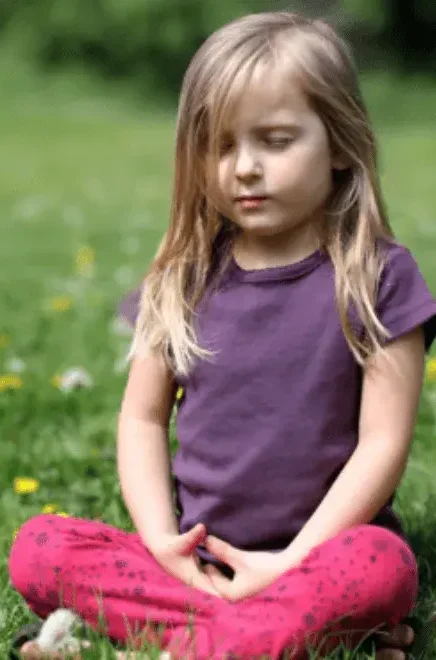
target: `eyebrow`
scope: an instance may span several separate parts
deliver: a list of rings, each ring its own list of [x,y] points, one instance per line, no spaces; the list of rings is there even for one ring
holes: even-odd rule
[[[272,123],[268,123],[260,124],[254,127],[254,130],[270,130],[268,131],[277,130],[295,130],[300,128],[300,126],[294,122],[276,122]]]
[[[252,127],[250,130],[253,132],[261,132],[284,131],[294,131],[301,130],[301,126],[294,122],[275,122],[273,123],[262,123]],[[232,134],[232,130],[224,130],[224,134],[228,135]]]

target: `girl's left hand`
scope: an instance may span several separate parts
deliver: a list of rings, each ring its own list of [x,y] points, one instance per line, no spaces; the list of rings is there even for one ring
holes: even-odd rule
[[[232,568],[235,574],[232,580],[223,576],[216,567],[209,564],[203,568],[215,589],[227,600],[235,602],[256,594],[272,584],[278,577],[292,566],[285,567],[281,561],[281,553],[254,551],[243,551],[235,548],[222,540],[212,536],[207,536],[205,543],[206,549],[218,559]]]

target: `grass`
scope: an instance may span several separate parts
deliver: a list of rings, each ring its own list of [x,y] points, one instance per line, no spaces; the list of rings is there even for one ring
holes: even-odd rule
[[[129,345],[129,336],[118,334],[113,323],[116,306],[121,296],[138,282],[165,226],[170,201],[174,110],[155,107],[147,100],[141,105],[138,98],[124,89],[107,88],[78,74],[46,79],[23,67],[13,67],[6,57],[0,58],[0,78],[3,88],[0,124],[3,157],[0,162],[1,221],[0,226],[0,375],[11,372],[10,360],[20,358],[27,368],[19,374],[23,385],[15,390],[0,391],[1,447],[0,475],[1,543],[0,588],[0,657],[6,657],[10,637],[20,625],[34,618],[8,583],[7,560],[14,530],[49,503],[74,516],[96,518],[123,528],[131,528],[117,483],[115,460],[116,418],[127,374],[116,367]],[[436,108],[436,87],[424,80],[400,81],[387,76],[365,80],[365,91],[379,135],[383,184],[391,219],[399,238],[411,249],[435,294],[436,282],[432,261],[436,245],[434,167],[436,147],[433,119]],[[397,496],[396,509],[402,516],[419,560],[421,588],[417,614],[425,618],[434,602],[433,571],[436,564],[436,495],[432,470],[435,459],[435,419],[436,387],[430,382],[425,385],[410,462]],[[93,388],[65,393],[53,384],[53,377],[76,365],[85,368],[93,380]],[[35,477],[40,485],[35,493],[17,494],[13,488],[16,476]],[[80,275],[75,259],[82,246],[91,246],[91,265]],[[53,299],[60,296],[71,298],[71,306],[63,312],[52,309]],[[95,653],[87,657],[110,658],[110,650],[103,640]],[[429,647],[426,658],[433,657],[434,649]]]

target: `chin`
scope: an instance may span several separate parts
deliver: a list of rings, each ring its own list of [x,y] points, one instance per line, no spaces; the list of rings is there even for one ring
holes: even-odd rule
[[[271,237],[278,236],[283,233],[287,229],[284,227],[279,227],[279,226],[266,223],[259,223],[255,222],[243,222],[237,223],[240,229],[244,232],[251,235],[256,236],[260,236]]]

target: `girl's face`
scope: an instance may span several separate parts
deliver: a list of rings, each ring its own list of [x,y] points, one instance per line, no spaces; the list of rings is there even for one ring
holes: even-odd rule
[[[299,227],[307,229],[310,222],[315,223],[322,219],[325,204],[331,190],[333,163],[326,129],[319,117],[310,107],[298,84],[291,84],[270,71],[255,77],[241,99],[233,109],[230,120],[224,127],[220,141],[220,157],[218,169],[219,205],[221,212],[248,234],[271,237],[294,232]]]

